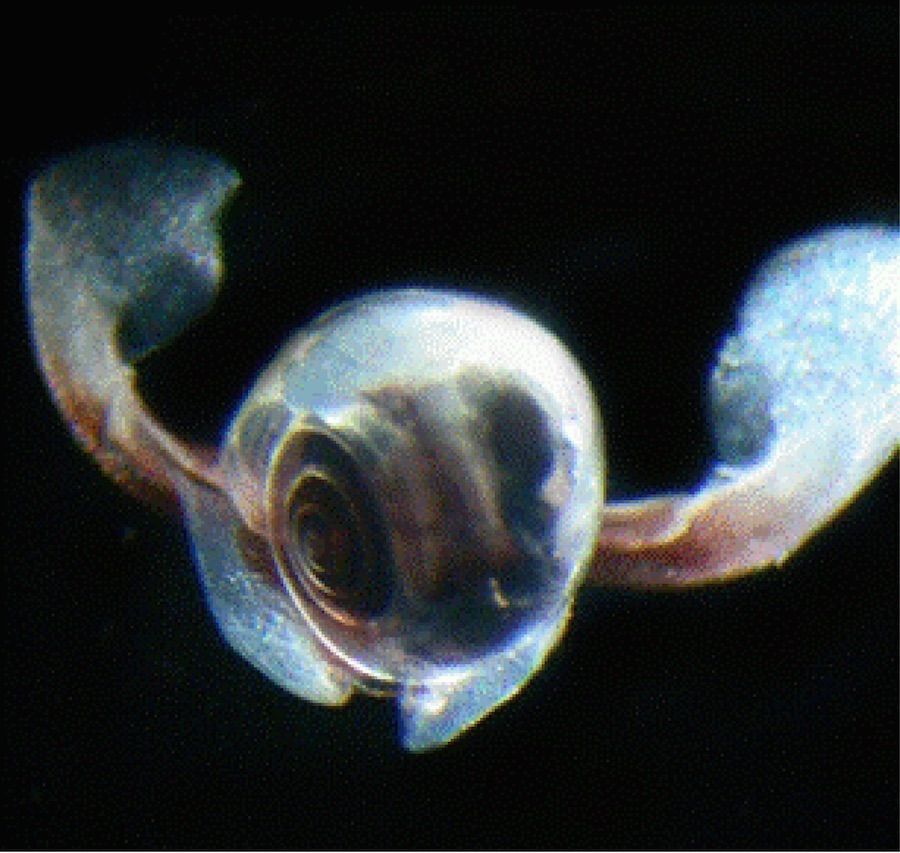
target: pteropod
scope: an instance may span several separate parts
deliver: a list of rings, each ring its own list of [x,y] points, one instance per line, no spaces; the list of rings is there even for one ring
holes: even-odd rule
[[[275,682],[305,700],[338,706],[356,690],[398,699],[402,744],[419,751],[447,743],[522,688],[562,637],[577,591],[590,584],[674,588],[723,580],[782,562],[845,505],[895,452],[900,436],[900,230],[878,225],[828,228],[788,245],[766,262],[749,286],[735,328],[722,343],[709,383],[718,455],[707,477],[693,492],[606,505],[602,423],[588,380],[560,341],[535,321],[498,301],[448,290],[399,288],[376,291],[332,308],[289,339],[240,403],[218,448],[197,447],[166,430],[136,390],[135,364],[179,333],[214,302],[222,270],[216,219],[240,180],[231,167],[203,151],[144,143],[122,143],[81,151],[47,168],[31,184],[27,212],[25,286],[36,353],[54,400],[80,442],[108,474],[137,495],[169,501],[182,510],[208,605],[226,643]]]

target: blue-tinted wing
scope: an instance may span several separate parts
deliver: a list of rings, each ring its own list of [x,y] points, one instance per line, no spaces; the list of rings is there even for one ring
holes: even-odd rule
[[[124,142],[90,149],[69,156],[40,174],[32,184],[28,199],[25,256],[25,285],[34,342],[47,383],[75,435],[110,475],[138,493],[173,498],[175,470],[204,479],[205,457],[165,433],[142,404],[134,388],[133,364],[149,351],[171,339],[210,305],[216,293],[221,265],[215,222],[222,206],[239,181],[237,174],[215,157],[192,149]]]

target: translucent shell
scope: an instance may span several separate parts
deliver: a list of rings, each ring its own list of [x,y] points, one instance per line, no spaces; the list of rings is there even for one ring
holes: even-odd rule
[[[408,745],[418,747],[444,740],[507,697],[535,670],[559,635],[594,546],[603,498],[599,423],[587,380],[556,338],[529,319],[500,304],[472,296],[410,289],[380,292],[340,306],[295,336],[260,378],[236,416],[226,442],[223,465],[228,481],[239,484],[235,509],[259,543],[271,542],[275,568],[297,611],[312,633],[308,646],[326,668],[336,666],[346,677],[331,678],[337,698],[353,683],[380,692],[401,692]],[[310,698],[319,698],[319,674],[312,689],[294,682],[291,689]]]

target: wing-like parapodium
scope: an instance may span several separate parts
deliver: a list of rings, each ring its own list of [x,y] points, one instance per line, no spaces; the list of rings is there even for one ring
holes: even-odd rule
[[[35,178],[28,197],[25,257],[25,284],[34,342],[45,377],[73,432],[110,475],[136,492],[153,498],[174,496],[174,469],[196,477],[204,467],[202,456],[164,434],[135,393],[132,365],[150,350],[172,338],[208,307],[215,296],[221,265],[215,220],[224,202],[240,182],[236,173],[219,160],[203,152],[144,143],[122,143],[89,149],[59,161]]]
[[[883,227],[830,229],[788,246],[763,267],[744,298],[736,331],[724,340],[711,379],[711,406],[719,458],[709,478],[696,492],[612,505],[604,511],[603,528],[591,571],[592,582],[642,587],[679,586],[728,578],[783,561],[855,496],[896,451],[900,432],[900,230]]]

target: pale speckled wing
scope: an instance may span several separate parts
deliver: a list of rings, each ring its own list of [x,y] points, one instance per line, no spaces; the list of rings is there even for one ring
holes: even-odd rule
[[[900,430],[900,231],[884,227],[830,229],[788,246],[762,268],[742,304],[737,331],[725,339],[711,379],[711,404],[719,458],[710,477],[696,493],[608,505],[590,579],[595,583],[653,587],[677,586],[723,579],[783,561],[848,502],[896,451]]]

